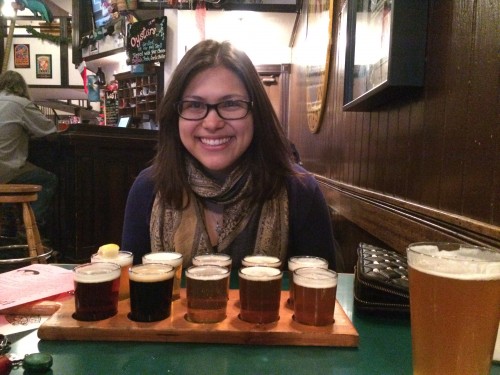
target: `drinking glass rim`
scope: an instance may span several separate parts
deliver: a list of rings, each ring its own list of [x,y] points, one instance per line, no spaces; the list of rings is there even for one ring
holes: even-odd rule
[[[464,243],[446,242],[441,242],[423,241],[421,242],[410,243],[406,248],[407,254],[411,253],[421,257],[434,258],[456,261],[465,260],[470,262],[485,263],[493,263],[500,262],[500,250],[492,247],[481,246]],[[481,259],[470,257],[456,258],[458,257],[449,256],[450,253],[464,249],[479,250],[487,252],[497,256],[498,259]],[[430,247],[428,246],[437,247],[439,252],[430,254],[425,252],[420,251],[415,248],[422,247]]]

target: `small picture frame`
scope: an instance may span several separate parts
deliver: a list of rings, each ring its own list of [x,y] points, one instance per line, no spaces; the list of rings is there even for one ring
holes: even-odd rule
[[[48,54],[37,54],[36,57],[36,78],[49,79],[53,78],[52,77],[52,55]]]
[[[14,44],[14,65],[16,69],[23,68],[30,68],[30,48],[29,44]]]

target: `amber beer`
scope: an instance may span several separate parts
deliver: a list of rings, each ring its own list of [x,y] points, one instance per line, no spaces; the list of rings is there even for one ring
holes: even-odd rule
[[[410,245],[407,249],[409,272],[413,367],[414,374],[445,374],[450,375],[489,374],[500,317],[500,251],[466,245],[443,243],[417,243]]]
[[[197,323],[214,323],[219,322],[225,319],[228,297],[229,270],[225,267],[210,265],[202,265],[200,266],[193,266],[186,270],[187,317],[188,320]]]
[[[130,289],[130,305],[131,311],[128,317],[132,320],[140,322],[151,322],[163,320],[170,316],[171,312],[172,293],[175,270],[173,266],[165,264],[150,263],[152,264],[142,264],[133,266],[129,269]]]
[[[180,297],[180,290],[182,274],[183,256],[182,254],[175,252],[153,252],[147,254],[143,256],[142,261],[144,263],[160,263],[172,265],[175,269],[175,274],[173,284],[173,291],[172,300],[178,300]]]
[[[334,321],[334,315],[337,285],[337,273],[328,269],[312,267],[313,268],[299,268],[295,270],[293,274],[295,299],[294,304],[294,318],[297,322],[308,325],[321,326],[332,324]]]
[[[288,262],[288,266],[289,294],[289,298],[287,302],[290,307],[293,308],[294,300],[294,292],[293,271],[299,268],[307,267],[328,268],[328,261],[323,258],[312,256],[296,256],[289,258]]]
[[[132,265],[133,261],[133,253],[126,251],[119,251],[115,257],[107,257],[102,255],[98,253],[93,254],[91,258],[91,262],[110,262],[119,264],[121,268],[120,284],[119,291],[119,300],[127,299],[130,297],[129,284],[129,273],[128,268]]]
[[[240,318],[245,321],[252,323],[271,323],[279,320],[279,313],[281,290],[282,272],[277,268],[261,266],[253,266],[249,267],[244,267],[239,271],[240,311]]]
[[[113,263],[99,262],[97,263],[89,263],[80,265],[74,268],[73,272],[74,278],[74,282],[75,312],[73,316],[75,319],[85,321],[95,321],[105,319],[113,316],[117,313],[119,288],[120,282],[120,265]]]

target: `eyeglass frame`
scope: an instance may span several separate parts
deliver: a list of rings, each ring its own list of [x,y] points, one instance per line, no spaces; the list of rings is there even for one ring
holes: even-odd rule
[[[216,112],[219,117],[225,120],[237,120],[245,118],[248,114],[253,108],[253,101],[238,99],[233,100],[225,100],[217,103],[211,104],[200,101],[194,100],[181,100],[174,103],[174,107],[178,115],[182,118],[189,121],[197,121],[205,119],[208,115],[211,109],[215,109]],[[242,116],[237,118],[227,118],[220,114],[218,106],[227,102],[242,102],[247,104],[248,106],[246,113]],[[206,113],[202,117],[194,119],[184,117],[180,112],[180,108],[179,108],[181,104],[186,102],[199,103],[206,105]]]

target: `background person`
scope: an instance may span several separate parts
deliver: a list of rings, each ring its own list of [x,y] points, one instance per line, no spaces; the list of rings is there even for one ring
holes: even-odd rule
[[[173,73],[170,84],[159,109],[159,138],[158,149],[152,166],[142,171],[133,184],[127,200],[122,239],[122,249],[134,252],[134,262],[139,263],[143,254],[152,251],[176,251],[184,254],[184,266],[190,265],[192,256],[205,252],[219,252],[231,255],[234,266],[239,268],[242,259],[246,254],[263,253],[279,257],[283,261],[294,255],[316,255],[328,259],[331,269],[335,267],[333,238],[328,208],[318,185],[313,176],[293,162],[290,146],[254,66],[246,54],[236,49],[230,43],[205,40],[188,51]]]
[[[56,175],[37,166],[27,161],[30,137],[42,137],[56,132],[56,128],[53,122],[40,111],[31,100],[27,85],[23,77],[15,71],[6,71],[0,75],[0,183],[21,184],[32,184],[41,185],[42,189],[38,194],[38,200],[31,203],[39,228],[42,235],[50,216],[51,205],[58,181]],[[12,212],[4,207],[2,209],[4,216],[8,215]],[[11,236],[16,233],[9,233],[6,235]]]

